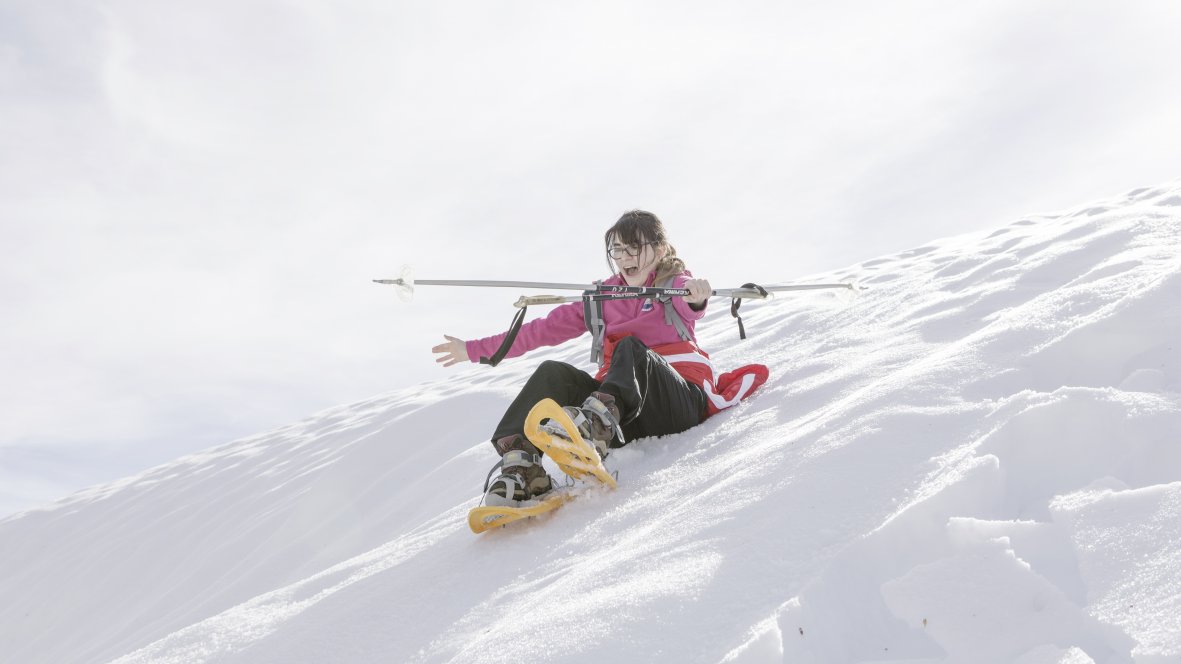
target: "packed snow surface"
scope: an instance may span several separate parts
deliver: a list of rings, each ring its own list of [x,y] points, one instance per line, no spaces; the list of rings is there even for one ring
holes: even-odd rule
[[[1175,182],[1059,214],[1024,218],[990,232],[947,239],[807,280],[852,280],[864,288],[854,297],[812,292],[745,304],[741,311],[750,338],[741,342],[722,300],[699,326],[699,340],[721,371],[753,361],[770,365],[772,379],[749,400],[683,434],[635,442],[607,459],[621,482],[617,491],[593,490],[552,514],[477,536],[465,524],[495,454],[487,439],[515,390],[544,358],[586,365],[584,342],[541,351],[495,368],[467,367],[449,378],[326,411],[296,424],[222,446],[0,521],[0,660],[16,663],[581,662],[962,662],[1040,664],[1181,662],[1181,192]],[[761,266],[754,277],[791,273],[791,265]]]

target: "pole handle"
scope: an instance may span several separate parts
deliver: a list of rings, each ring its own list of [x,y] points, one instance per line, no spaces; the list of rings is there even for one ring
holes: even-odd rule
[[[531,305],[542,305],[561,304],[569,302],[577,302],[583,300],[582,296],[536,295],[538,296],[521,296],[513,306],[517,308],[524,308]]]

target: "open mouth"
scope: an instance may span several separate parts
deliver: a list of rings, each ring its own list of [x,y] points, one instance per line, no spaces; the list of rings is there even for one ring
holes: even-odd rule
[[[625,276],[632,277],[636,276],[639,272],[639,267],[634,266],[632,267],[628,267],[622,268],[622,271]]]

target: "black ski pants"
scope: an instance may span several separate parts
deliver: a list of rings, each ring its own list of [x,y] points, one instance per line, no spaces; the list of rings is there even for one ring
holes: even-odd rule
[[[639,339],[629,336],[621,340],[614,349],[609,369],[601,384],[583,370],[562,362],[544,361],[535,371],[505,413],[492,438],[493,442],[505,437],[523,433],[524,422],[529,411],[539,401],[548,397],[563,406],[580,406],[593,391],[601,391],[614,396],[621,411],[623,432],[628,443],[639,438],[680,433],[702,422],[707,414],[706,396],[700,387],[687,381],[674,370],[662,356],[651,350]]]

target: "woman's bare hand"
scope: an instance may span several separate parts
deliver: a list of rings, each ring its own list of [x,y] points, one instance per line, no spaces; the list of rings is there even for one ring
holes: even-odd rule
[[[435,361],[445,367],[449,367],[462,362],[466,362],[470,361],[466,349],[466,341],[448,335],[444,335],[448,342],[433,347],[432,352],[440,355]]]
[[[712,295],[713,290],[708,280],[702,279],[690,279],[685,282],[683,287],[689,290],[691,294],[684,297],[687,304],[694,305],[703,305]],[[697,310],[701,307],[693,307]]]

